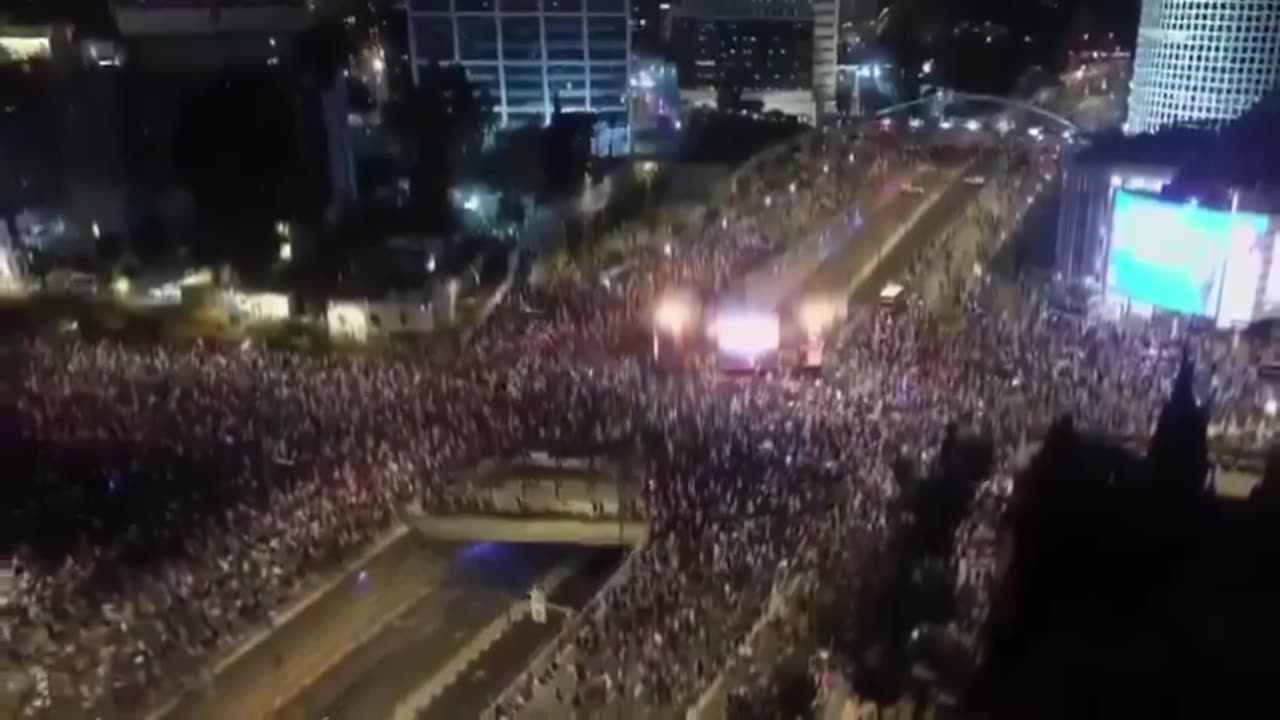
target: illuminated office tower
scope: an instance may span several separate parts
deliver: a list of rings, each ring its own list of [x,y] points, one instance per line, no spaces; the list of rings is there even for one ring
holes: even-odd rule
[[[808,118],[822,117],[834,111],[840,7],[840,0],[684,0],[674,11],[672,46],[683,90],[729,87],[763,102],[765,107]]]
[[[415,80],[423,68],[434,63],[463,65],[470,79],[488,91],[501,125],[549,121],[557,98],[565,112],[583,111],[596,113],[603,122],[619,129],[627,124],[628,67],[631,57],[629,0],[407,0],[409,44]]]
[[[813,87],[818,117],[832,114],[835,110],[836,84],[840,14],[841,4],[840,0],[813,0],[814,16]]]
[[[1139,27],[1125,130],[1129,133],[1151,132],[1170,125],[1196,123],[1218,126],[1242,114],[1275,87],[1280,73],[1280,0],[1144,0]]]

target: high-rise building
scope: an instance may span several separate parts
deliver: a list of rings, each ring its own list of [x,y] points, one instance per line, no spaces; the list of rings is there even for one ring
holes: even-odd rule
[[[787,97],[777,105],[800,116],[824,115],[834,109],[840,1],[836,0],[685,0],[675,11],[672,36],[672,52],[678,65],[681,88],[688,90],[730,88],[746,97],[761,97],[766,107],[775,105],[769,97]]]
[[[1140,18],[1126,129],[1129,133],[1151,132],[1165,126],[1190,123],[1220,125],[1242,114],[1276,86],[1280,74],[1280,0],[1144,0]]]
[[[122,55],[118,43],[78,35],[76,26],[66,21],[40,25],[0,27],[0,92],[8,103],[0,119],[0,219],[12,215],[19,243],[51,252],[81,253],[91,250],[98,235],[122,231],[125,221],[120,172],[122,158],[118,141],[119,126],[115,88]]]
[[[634,52],[652,57],[660,57],[664,55],[670,38],[670,23],[673,5],[672,0],[630,0],[632,27],[632,44]]]
[[[272,189],[261,196],[283,215],[321,206],[336,208],[355,195],[345,79],[336,76],[321,84],[297,49],[300,36],[313,19],[313,5],[307,0],[114,0],[110,7],[117,33],[115,43],[81,43],[86,69],[75,74],[74,106],[95,109],[70,113],[68,122],[96,128],[92,133],[69,131],[68,156],[101,159],[79,162],[69,193],[74,215],[91,218],[95,232],[137,236],[147,227],[169,238],[187,236],[186,227],[194,224],[195,168],[208,168],[206,149],[226,142],[222,158],[229,166],[258,157],[259,180]]]
[[[628,67],[631,59],[629,0],[407,0],[409,43],[415,78],[422,67],[434,63],[463,65],[470,79],[488,91],[501,125],[549,121],[557,103],[564,112],[594,112],[603,124],[616,129],[627,126]]]
[[[813,88],[818,117],[834,113],[835,107],[841,4],[840,0],[814,0],[813,49]]]

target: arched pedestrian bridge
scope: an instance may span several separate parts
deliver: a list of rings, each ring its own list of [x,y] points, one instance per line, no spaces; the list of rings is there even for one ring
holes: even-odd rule
[[[903,111],[918,107],[931,107],[963,102],[972,102],[991,103],[1009,110],[1025,111],[1055,124],[1062,130],[1075,133],[1080,130],[1077,124],[1068,118],[1034,103],[1019,99],[987,94],[946,90],[933,93],[920,98],[884,108],[875,114],[877,118],[890,117]]]

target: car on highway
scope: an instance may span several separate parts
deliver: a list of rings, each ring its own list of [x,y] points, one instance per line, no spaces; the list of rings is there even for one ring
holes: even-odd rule
[[[909,195],[921,196],[925,194],[924,188],[919,185],[912,183],[906,183],[901,187],[902,192]]]
[[[964,178],[965,183],[971,186],[979,187],[986,184],[986,179],[984,175],[969,175]]]

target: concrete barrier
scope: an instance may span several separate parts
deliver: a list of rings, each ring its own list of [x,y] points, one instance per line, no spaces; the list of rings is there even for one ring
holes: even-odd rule
[[[645,522],[610,519],[595,520],[564,517],[512,517],[477,515],[410,515],[404,518],[420,536],[438,541],[455,542],[487,542],[576,544],[589,546],[640,545],[647,539],[649,528]]]
[[[531,480],[519,473],[505,481],[474,490],[471,498],[483,501],[482,506],[472,509],[479,514],[491,514],[501,516],[550,516],[597,520],[604,518],[617,518],[621,508],[620,488],[617,483],[577,478],[550,480],[544,478]]]

